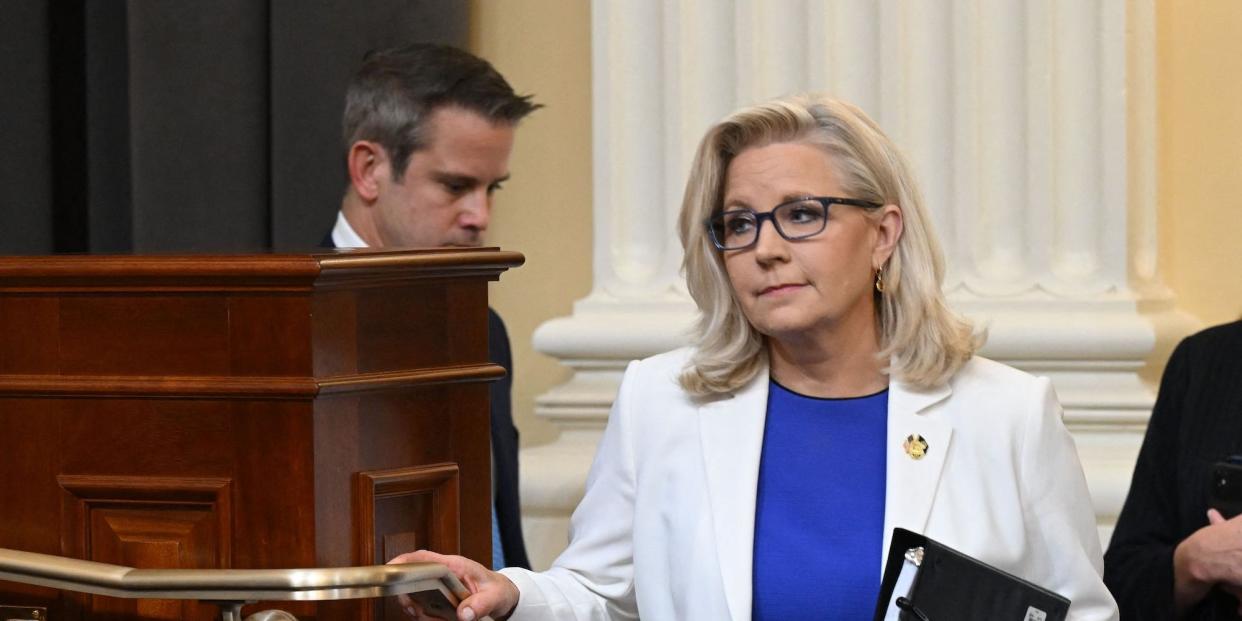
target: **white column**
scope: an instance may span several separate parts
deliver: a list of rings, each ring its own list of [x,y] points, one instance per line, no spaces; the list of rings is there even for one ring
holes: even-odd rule
[[[565,543],[566,528],[626,362],[683,345],[695,313],[679,274],[681,251],[674,228],[690,158],[704,129],[740,105],[795,91],[827,91],[858,104],[872,114],[912,159],[944,245],[951,270],[944,286],[954,306],[990,328],[984,355],[1054,379],[1088,474],[1103,536],[1107,534],[1124,497],[1137,446],[1154,397],[1136,374],[1158,339],[1191,329],[1175,313],[1141,314],[1139,304],[1167,312],[1172,306],[1156,270],[1154,179],[1154,12],[1151,0],[879,0],[676,0],[593,0],[595,287],[567,316],[542,325],[534,336],[536,349],[558,358],[574,371],[571,380],[539,398],[536,411],[562,428],[557,442],[522,451],[523,496],[528,547],[537,568],[548,564]]]

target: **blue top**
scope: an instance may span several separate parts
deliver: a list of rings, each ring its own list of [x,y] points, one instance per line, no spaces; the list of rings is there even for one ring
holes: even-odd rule
[[[770,387],[757,493],[753,563],[753,617],[755,621],[809,618],[851,620],[872,618],[879,593],[885,501],[885,448],[888,390],[858,398],[820,399],[792,392],[772,380]]]

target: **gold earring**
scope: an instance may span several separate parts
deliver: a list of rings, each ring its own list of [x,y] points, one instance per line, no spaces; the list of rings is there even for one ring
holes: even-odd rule
[[[874,286],[876,291],[880,293],[884,293],[883,271],[883,267],[881,267],[876,270]]]

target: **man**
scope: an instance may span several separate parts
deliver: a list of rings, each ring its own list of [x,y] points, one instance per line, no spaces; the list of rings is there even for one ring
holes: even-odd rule
[[[324,245],[334,247],[420,247],[479,246],[490,219],[492,195],[509,176],[508,165],[517,123],[538,106],[527,96],[520,96],[488,62],[455,48],[439,45],[416,44],[369,53],[347,89],[343,126],[349,182],[336,223]],[[521,531],[518,494],[517,431],[512,422],[510,398],[512,368],[508,336],[498,315],[489,308],[489,358],[510,373],[491,385],[491,420],[494,472],[493,565],[529,567]]]

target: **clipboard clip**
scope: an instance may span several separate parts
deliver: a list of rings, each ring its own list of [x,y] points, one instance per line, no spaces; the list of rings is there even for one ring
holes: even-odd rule
[[[888,614],[884,617],[886,621],[930,621],[929,617],[909,599],[915,578],[923,563],[925,555],[925,550],[923,546],[909,547],[903,555],[903,564],[900,576],[894,589],[896,597],[890,601]]]
[[[930,621],[927,615],[923,612],[907,598],[903,596],[896,597],[895,606],[904,612],[914,616],[917,621]]]

